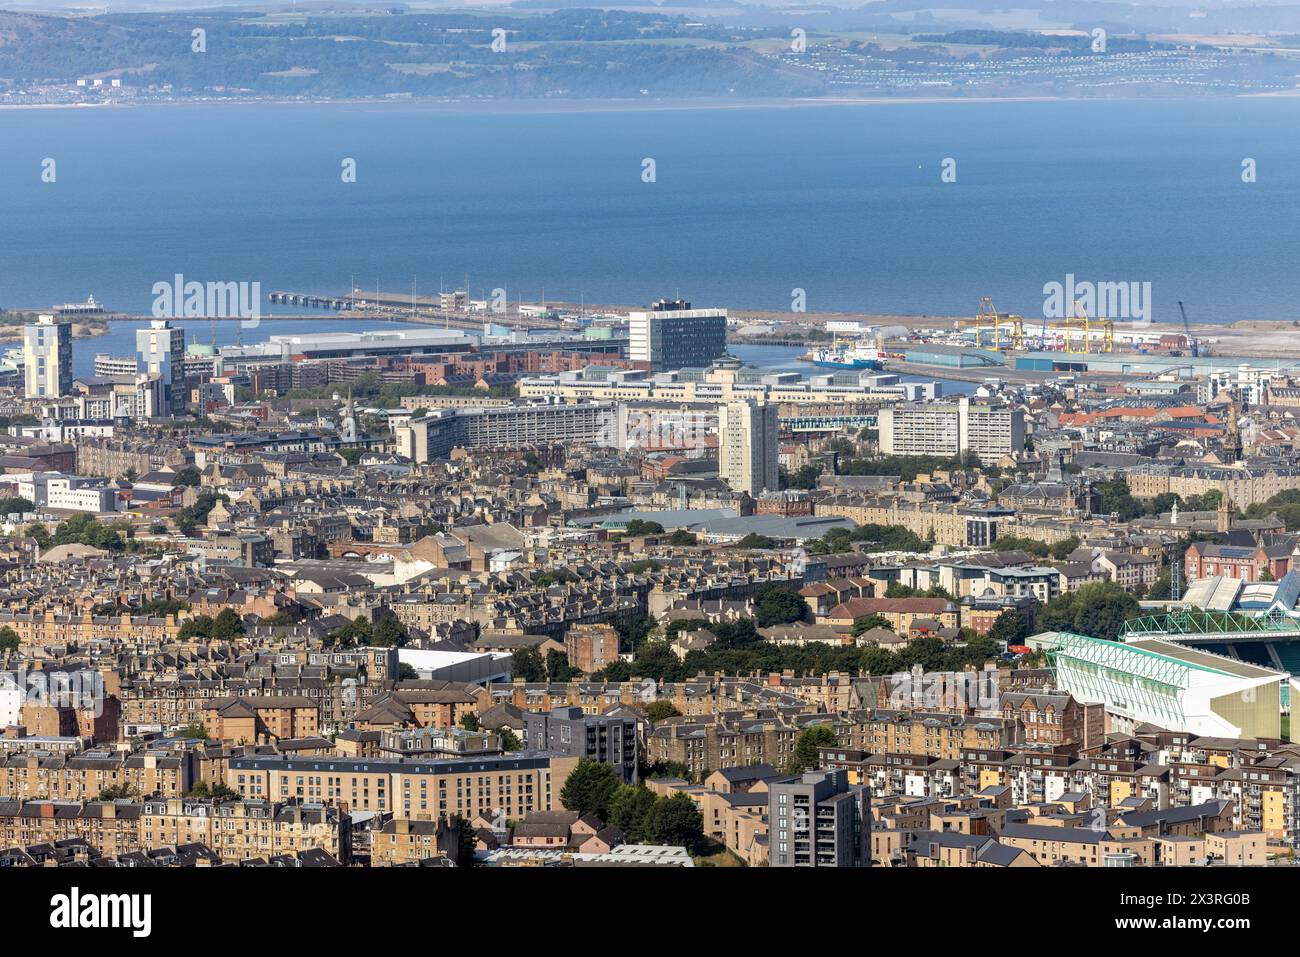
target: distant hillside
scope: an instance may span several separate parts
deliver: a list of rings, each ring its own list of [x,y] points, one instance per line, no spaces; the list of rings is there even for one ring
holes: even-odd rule
[[[524,8],[542,0],[519,0],[518,5],[485,11],[409,12],[397,4],[384,13],[339,9],[109,14],[74,18],[0,11],[0,103],[98,103],[109,97],[135,100],[202,98],[334,99],[397,96],[448,98],[761,98],[838,96],[1179,96],[1295,92],[1300,71],[1300,38],[1274,34],[1259,38],[1147,35],[1127,21],[1133,11],[1169,23],[1170,10],[1079,0],[1040,2],[1042,25],[1014,30],[970,26],[975,11],[931,10],[924,0],[883,0],[855,9],[722,7],[712,20],[703,11],[648,13],[582,8],[535,11]],[[1177,22],[1185,29],[1206,27],[1179,10]],[[1099,49],[1091,36],[1100,29],[1108,35]],[[1254,19],[1256,8],[1241,8],[1233,14]]]
[[[407,14],[382,16],[273,18],[230,13],[114,15],[75,19],[0,12],[0,76],[16,84],[71,83],[81,77],[116,76],[126,85],[170,86],[181,93],[239,90],[274,96],[354,97],[401,93],[423,96],[634,96],[647,89],[658,95],[818,95],[824,86],[816,77],[799,75],[735,42],[774,34],[772,30],[737,32],[718,27],[687,26],[686,18],[576,9],[544,15]],[[193,29],[205,30],[206,53],[191,52]],[[493,49],[494,30],[504,31],[504,49]]]

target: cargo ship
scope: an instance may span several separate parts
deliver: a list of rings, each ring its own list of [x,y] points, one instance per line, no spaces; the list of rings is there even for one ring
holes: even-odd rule
[[[802,357],[818,367],[841,370],[878,370],[882,368],[889,354],[876,348],[850,347],[844,348],[823,349],[812,351]]]

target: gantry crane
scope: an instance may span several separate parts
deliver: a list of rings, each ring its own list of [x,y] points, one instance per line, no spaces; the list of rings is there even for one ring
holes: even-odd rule
[[[1044,348],[1050,331],[1063,332],[1065,351],[1075,354],[1084,354],[1093,352],[1110,353],[1114,348],[1114,321],[1104,317],[1090,318],[1080,302],[1074,301],[1070,315],[1063,320],[1044,320],[1037,341],[1037,348]],[[956,321],[958,332],[974,329],[976,348],[990,348],[994,351],[1026,349],[1024,319],[1020,315],[998,312],[990,297],[981,297],[980,310],[973,319]]]
[[[975,332],[975,343],[977,348],[990,348],[997,353],[1005,349],[1020,350],[1024,349],[1024,333],[1023,318],[1017,315],[998,312],[990,296],[981,297],[980,310],[972,320],[957,320],[956,325],[958,331],[972,328]],[[986,345],[986,337],[991,341]]]

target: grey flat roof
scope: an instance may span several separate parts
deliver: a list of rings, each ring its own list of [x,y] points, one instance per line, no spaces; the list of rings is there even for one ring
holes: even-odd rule
[[[1193,648],[1173,641],[1151,638],[1144,638],[1126,642],[1131,646],[1188,662],[1197,666],[1219,670],[1241,678],[1287,677],[1286,673]]]

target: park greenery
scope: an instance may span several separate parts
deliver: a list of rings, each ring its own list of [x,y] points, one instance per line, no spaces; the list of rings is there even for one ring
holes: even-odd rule
[[[1288,531],[1300,530],[1300,490],[1291,489],[1280,492],[1264,502],[1250,505],[1245,512],[1247,518],[1257,519],[1275,515],[1283,522]]]
[[[868,553],[891,551],[903,551],[921,553],[929,553],[933,544],[902,526],[867,524],[851,529],[842,527],[832,528],[820,539],[815,539],[806,544],[809,554],[834,554],[856,550]]]
[[[787,774],[800,774],[806,769],[819,767],[818,749],[834,747],[839,743],[832,727],[824,724],[816,724],[803,729],[797,737],[795,746],[785,769]]]
[[[688,795],[679,792],[670,797],[658,796],[644,786],[622,784],[612,765],[583,757],[569,775],[560,793],[561,805],[582,815],[593,815],[623,831],[629,842],[684,846],[693,853],[704,843],[703,818],[696,804]]]
[[[122,521],[103,524],[92,515],[86,513],[74,516],[58,524],[53,535],[42,524],[33,524],[26,529],[26,534],[33,539],[42,550],[61,545],[79,544],[119,553],[128,549],[128,541],[132,535],[130,523]]]
[[[178,640],[205,639],[228,640],[241,636],[245,632],[242,620],[234,608],[224,608],[215,618],[207,615],[199,615],[188,619],[182,624],[178,634]]]
[[[1079,537],[1071,536],[1050,545],[1039,540],[1015,536],[999,536],[991,546],[992,550],[999,552],[1023,552],[1033,557],[1043,559],[1050,557],[1059,561],[1065,561],[1081,544]]]
[[[660,627],[646,616],[623,628],[626,635],[635,633],[637,640],[628,646],[633,653],[633,661],[616,661],[591,676],[594,680],[626,681],[638,678],[675,682],[710,674],[749,675],[790,670],[797,674],[818,674],[834,671],[880,675],[901,672],[919,664],[926,671],[957,671],[969,666],[979,667],[1003,654],[1007,645],[1022,644],[1031,632],[1026,614],[1010,608],[997,618],[987,636],[963,630],[960,641],[951,644],[933,635],[913,638],[895,652],[875,645],[841,646],[812,642],[802,646],[780,645],[764,640],[754,617],[714,623],[704,618],[676,619]],[[1059,630],[1114,640],[1126,620],[1140,613],[1137,599],[1110,581],[1088,583],[1075,592],[1063,594],[1039,608],[1034,632]],[[703,650],[690,650],[680,659],[669,645],[684,632],[708,631],[718,639]],[[547,680],[547,670],[534,652],[516,654],[516,674],[531,681]],[[893,597],[938,597],[952,600],[952,596],[937,587],[923,592],[896,584],[886,593]],[[787,596],[773,600],[783,586],[774,586],[765,607],[793,621],[794,606]],[[889,628],[888,619],[877,615],[855,619],[852,633],[859,636],[876,627]]]
[[[401,647],[410,641],[410,633],[406,626],[391,614],[381,614],[373,621],[363,614],[325,636],[324,643],[327,647],[362,647],[366,646]]]

